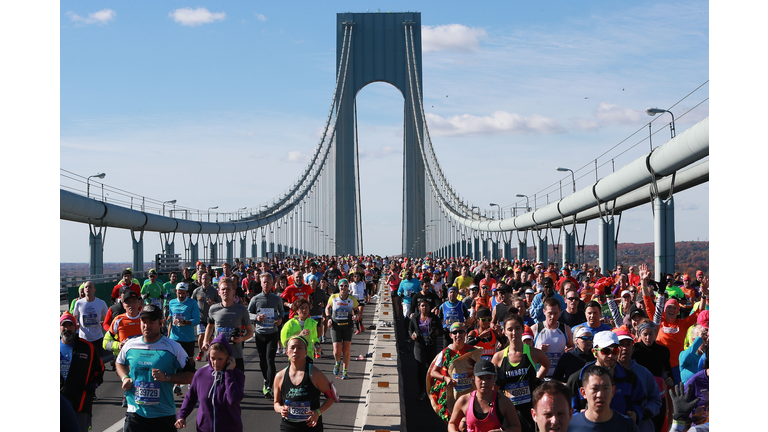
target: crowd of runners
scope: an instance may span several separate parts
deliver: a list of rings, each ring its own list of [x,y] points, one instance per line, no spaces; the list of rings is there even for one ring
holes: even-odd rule
[[[596,267],[514,260],[430,259],[325,256],[227,264],[214,268],[201,262],[161,283],[153,269],[141,286],[128,268],[111,293],[111,305],[95,297],[95,284],[86,282],[69,310],[60,316],[62,424],[85,432],[91,424],[92,403],[105,372],[104,351],[112,351],[114,369],[124,389],[125,431],[170,431],[186,427],[189,415],[197,405],[197,431],[243,431],[240,407],[245,385],[244,342],[253,340],[258,352],[263,396],[274,401],[274,410],[282,416],[281,431],[323,430],[323,415],[338,398],[331,376],[347,380],[352,336],[366,331],[361,319],[381,278],[391,292],[396,311],[396,322],[408,337],[400,342],[402,355],[413,355],[418,366],[419,400],[430,398],[435,414],[446,422],[449,430],[503,431],[627,431],[708,430],[709,347],[709,283],[704,273],[666,275],[663,281],[654,281],[646,264],[604,271]],[[469,378],[450,375],[451,362],[474,351],[479,357]],[[335,361],[332,372],[313,367],[312,360],[331,354]],[[277,354],[286,354],[290,365],[279,372],[274,364]],[[332,342],[332,354],[321,350],[326,340]]]

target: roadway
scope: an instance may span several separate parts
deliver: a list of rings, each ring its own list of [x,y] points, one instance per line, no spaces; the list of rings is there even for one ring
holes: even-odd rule
[[[341,401],[333,405],[323,416],[324,431],[357,431],[361,430],[366,410],[366,393],[365,380],[370,378],[365,372],[367,363],[371,358],[361,361],[355,359],[360,355],[364,356],[371,352],[372,343],[371,336],[374,332],[367,331],[353,337],[348,380],[333,380],[341,396]],[[272,399],[264,399],[262,392],[263,380],[259,365],[255,343],[251,340],[245,343],[244,356],[246,373],[245,396],[241,403],[242,417],[245,430],[279,430],[281,418],[274,410]],[[96,391],[98,399],[94,401],[93,412],[92,431],[122,431],[126,408],[120,406],[124,392],[120,388],[120,380],[107,364],[104,382]],[[323,349],[323,357],[314,361],[330,380],[334,378],[332,372],[334,363],[329,335],[326,343],[321,344]],[[375,299],[373,304],[369,305],[364,313],[363,322],[367,329],[374,321]],[[184,430],[195,431],[196,409],[187,419],[187,426]],[[277,369],[288,367],[287,356],[277,354]],[[184,397],[176,397],[177,411]],[[197,361],[197,367],[203,367],[205,363]]]

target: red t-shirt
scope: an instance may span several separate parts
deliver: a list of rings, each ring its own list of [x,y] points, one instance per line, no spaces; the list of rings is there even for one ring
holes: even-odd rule
[[[111,296],[112,300],[117,299],[120,297],[120,289],[124,286],[122,281],[116,285],[113,289]],[[132,283],[130,287],[130,289],[136,293],[137,295],[141,296],[141,288],[138,284],[134,283]]]
[[[300,287],[293,285],[287,287],[280,296],[287,302],[290,303],[294,303],[297,299],[302,298],[309,300],[309,295],[312,294],[313,290],[310,285],[305,284]],[[291,309],[289,312],[289,319],[295,317],[295,312]]]

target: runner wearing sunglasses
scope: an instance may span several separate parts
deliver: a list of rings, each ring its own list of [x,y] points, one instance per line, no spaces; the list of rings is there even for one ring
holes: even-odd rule
[[[593,335],[591,331],[588,327],[583,326],[574,331],[574,338],[575,346],[574,350],[567,352],[561,357],[551,379],[565,383],[572,374],[582,369],[587,363],[594,362],[595,358],[592,352],[593,340]]]
[[[597,361],[589,363],[583,368],[569,377],[567,385],[573,392],[572,408],[577,412],[587,407],[587,399],[578,391],[582,386],[583,373],[591,366],[596,364],[609,370],[612,376],[615,387],[614,396],[610,403],[610,408],[619,413],[625,414],[637,423],[643,416],[645,395],[642,384],[635,373],[631,370],[623,367],[618,361],[620,350],[618,336],[610,331],[604,331],[596,334],[593,340],[593,353]]]

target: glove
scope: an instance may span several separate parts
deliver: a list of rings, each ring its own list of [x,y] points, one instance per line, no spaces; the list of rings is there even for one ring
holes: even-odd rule
[[[693,397],[693,387],[689,386],[686,392],[684,383],[680,383],[670,388],[669,392],[673,407],[673,419],[677,421],[683,421],[690,422],[690,415],[694,410],[700,401],[702,399]]]

